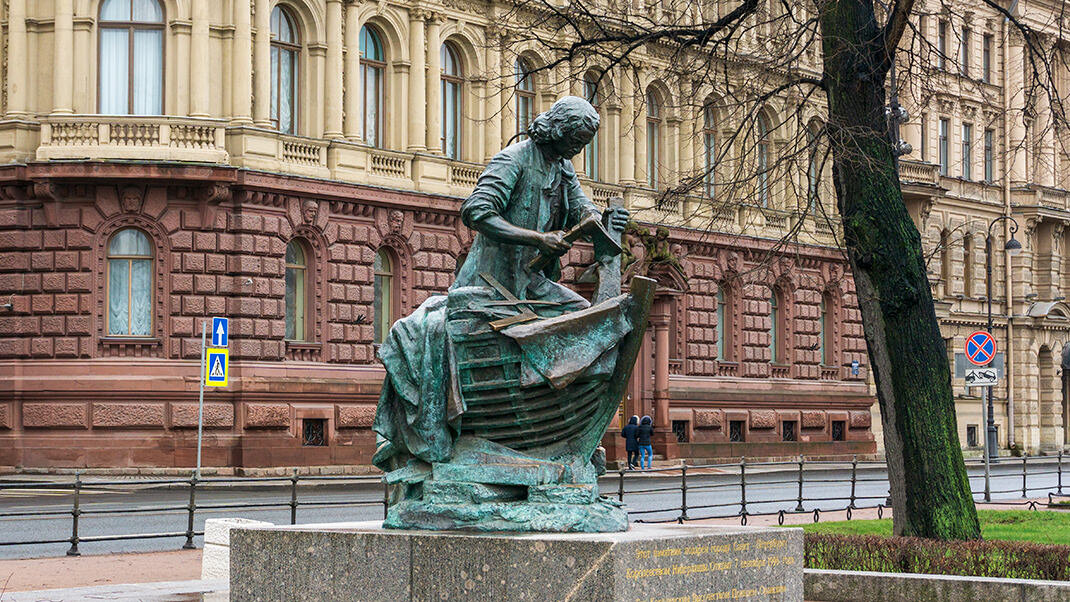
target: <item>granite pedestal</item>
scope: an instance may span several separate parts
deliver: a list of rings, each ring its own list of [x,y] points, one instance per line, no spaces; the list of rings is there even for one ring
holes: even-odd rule
[[[459,601],[692,602],[722,600],[768,601],[801,601],[803,592],[803,539],[801,529],[791,529],[697,525],[632,525],[628,531],[616,533],[482,533],[383,529],[379,521],[241,529],[231,531],[231,599],[237,601],[314,600],[383,602],[455,600]]]

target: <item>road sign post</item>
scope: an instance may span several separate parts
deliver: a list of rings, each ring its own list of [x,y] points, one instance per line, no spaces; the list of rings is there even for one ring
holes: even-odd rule
[[[200,374],[198,413],[197,450],[195,476],[198,480],[200,478],[201,468],[202,441],[203,431],[203,412],[204,400],[205,372],[204,368],[206,355],[206,334],[207,322],[202,320],[202,328]]]
[[[990,465],[997,452],[997,445],[994,421],[993,392],[996,376],[995,370],[988,368],[989,363],[996,357],[996,341],[989,331],[976,331],[968,336],[965,343],[965,350],[966,359],[974,365],[983,369],[973,373],[974,378],[983,377],[987,381],[992,381],[991,385],[976,384],[987,387],[987,425],[984,454],[985,464],[985,491],[984,498],[986,502],[991,501],[990,472]],[[991,317],[989,317],[989,329],[991,329]],[[967,383],[970,383],[969,374],[967,374]]]
[[[212,332],[211,341],[211,348],[209,348],[207,336],[208,322],[202,320],[202,328],[199,395],[197,433],[197,446],[195,478],[199,479],[201,475],[203,430],[204,396],[204,386],[228,386],[229,358],[227,349],[229,338],[229,318],[213,317],[211,327]]]

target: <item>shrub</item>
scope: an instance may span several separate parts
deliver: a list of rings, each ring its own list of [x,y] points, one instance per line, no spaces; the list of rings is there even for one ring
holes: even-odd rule
[[[837,535],[810,533],[805,535],[805,564],[806,568],[859,571],[936,574],[1005,578],[1053,580],[1070,580],[1070,546],[1050,545],[1008,541],[946,541],[907,537],[889,537],[865,535]]]

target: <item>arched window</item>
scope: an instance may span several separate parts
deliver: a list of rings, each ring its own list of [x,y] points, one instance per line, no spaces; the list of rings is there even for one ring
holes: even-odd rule
[[[772,289],[769,299],[770,305],[770,363],[779,363],[782,358],[779,357],[779,346],[782,338],[781,333],[780,307],[779,306],[777,289]]]
[[[732,361],[732,356],[731,337],[733,325],[733,319],[731,305],[731,292],[727,285],[722,284],[718,287],[717,296],[717,329],[716,333],[717,345],[717,358],[722,361]]]
[[[599,180],[598,164],[599,162],[599,138],[597,129],[593,138],[586,146],[584,152],[584,171],[588,177],[594,180]],[[584,77],[583,88],[584,98],[600,113],[601,97],[599,86],[598,75],[593,73],[589,73]]]
[[[660,140],[662,128],[661,104],[654,90],[648,90],[646,97],[647,129],[647,182],[649,187],[656,189],[659,185],[659,177],[658,170],[661,164],[660,155],[662,145]]]
[[[159,115],[163,113],[164,60],[163,55],[164,33],[164,12],[158,0],[105,0],[100,7],[99,34],[99,83],[98,102],[100,114]]]
[[[716,181],[715,174],[715,168],[717,151],[716,134],[716,117],[714,108],[712,104],[708,104],[704,107],[703,116],[703,133],[704,155],[704,164],[705,174],[704,178],[706,193],[710,198],[714,198]]]
[[[292,134],[296,132],[297,113],[298,65],[300,42],[294,20],[286,9],[277,5],[273,10],[270,17],[271,35],[271,118],[274,125],[280,132]]]
[[[374,343],[378,344],[383,342],[393,322],[394,306],[394,262],[390,253],[385,249],[380,249],[375,256],[373,268],[374,274],[373,306],[374,320]]]
[[[360,61],[362,101],[362,125],[364,133],[364,140],[369,146],[382,147],[382,119],[384,71],[386,67],[385,56],[379,35],[370,26],[363,26],[360,33]]]
[[[107,247],[107,277],[108,287],[106,331],[109,336],[150,336],[152,332],[153,271],[153,250],[148,236],[140,230],[128,227],[114,234]]]
[[[287,244],[285,258],[285,340],[300,341],[309,340],[307,327],[308,321],[308,293],[310,289],[308,285],[308,264],[305,246],[297,240],[292,240]]]
[[[463,81],[463,75],[456,51],[449,42],[441,46],[441,63],[442,67],[441,82],[442,110],[442,149],[446,156],[455,159],[459,158],[460,149],[461,93]]]
[[[770,153],[769,134],[770,128],[765,116],[760,115],[757,120],[756,129],[757,160],[758,194],[758,201],[761,206],[766,207],[769,205],[770,197],[769,185]]]
[[[534,78],[531,74],[531,70],[527,62],[523,59],[518,59],[515,63],[515,75],[516,87],[515,91],[516,101],[516,128],[518,133],[524,134],[535,116],[535,91]]]

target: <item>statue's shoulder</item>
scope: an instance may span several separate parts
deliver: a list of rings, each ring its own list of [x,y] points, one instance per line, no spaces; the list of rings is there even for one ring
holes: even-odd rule
[[[525,139],[510,145],[500,151],[495,155],[495,159],[502,160],[523,161],[530,157],[537,149],[534,143],[529,139]]]

